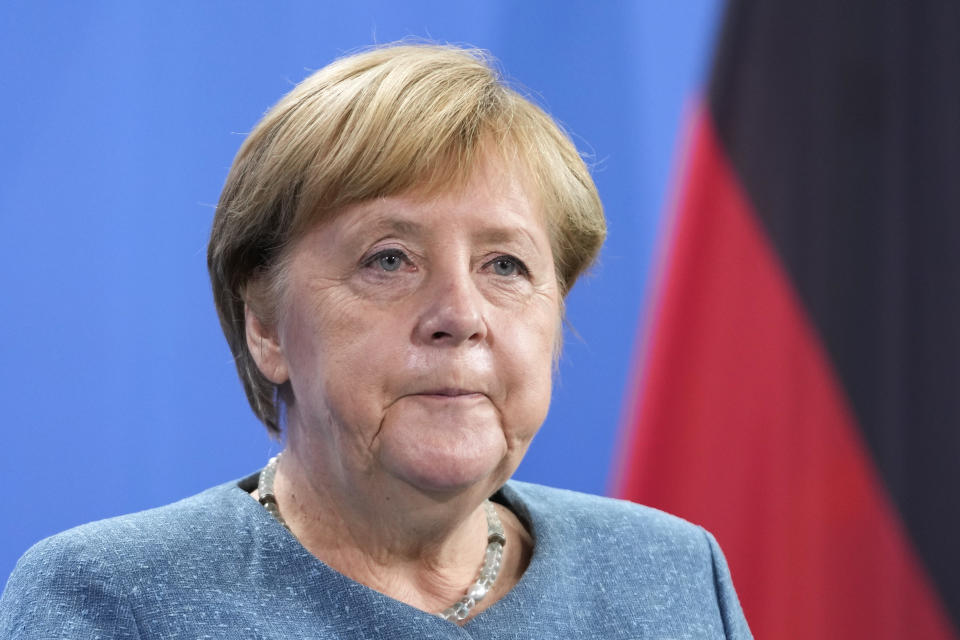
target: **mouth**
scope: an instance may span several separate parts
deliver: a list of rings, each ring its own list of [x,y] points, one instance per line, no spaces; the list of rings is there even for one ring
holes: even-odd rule
[[[479,398],[485,396],[480,392],[468,389],[454,388],[439,388],[420,391],[411,395],[429,398],[444,399],[462,399]]]

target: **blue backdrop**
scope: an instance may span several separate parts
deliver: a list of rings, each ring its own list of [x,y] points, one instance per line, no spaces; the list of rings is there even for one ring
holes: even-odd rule
[[[205,273],[205,243],[220,187],[242,138],[266,108],[312,70],[357,47],[414,36],[490,49],[513,80],[526,87],[570,130],[589,159],[609,216],[610,236],[595,272],[579,283],[568,300],[568,332],[550,416],[517,474],[519,478],[596,493],[606,490],[645,296],[673,168],[682,116],[703,78],[719,8],[717,0],[670,2],[503,2],[285,2],[68,3],[8,1],[0,5],[0,205],[4,242],[0,253],[4,427],[0,457],[5,490],[0,526],[0,584],[20,554],[38,539],[83,522],[159,505],[255,470],[278,448],[251,415],[218,325]]]

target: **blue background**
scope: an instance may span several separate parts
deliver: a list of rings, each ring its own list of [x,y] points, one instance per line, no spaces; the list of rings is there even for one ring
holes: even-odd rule
[[[0,219],[3,229],[0,369],[4,422],[0,461],[4,489],[0,525],[0,583],[10,573],[17,557],[40,538],[80,523],[166,503],[255,470],[278,448],[250,412],[215,315],[205,269],[205,244],[219,190],[243,136],[269,106],[311,71],[358,47],[415,36],[491,49],[513,81],[527,88],[569,130],[590,161],[609,217],[610,237],[594,272],[579,283],[568,300],[568,331],[550,415],[517,474],[519,478],[601,494],[607,489],[645,311],[644,306],[680,145],[682,123],[703,79],[720,8],[718,0],[607,2],[447,2],[228,2],[100,3],[6,2],[0,7]]]

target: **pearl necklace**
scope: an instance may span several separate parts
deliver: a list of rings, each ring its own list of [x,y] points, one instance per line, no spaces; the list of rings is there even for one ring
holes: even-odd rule
[[[468,589],[463,597],[437,615],[443,619],[461,621],[467,618],[474,606],[484,598],[492,588],[498,576],[501,567],[503,550],[506,541],[503,527],[493,504],[487,499],[483,504],[486,516],[488,529],[488,541],[484,561],[474,582]],[[279,454],[269,460],[266,466],[260,473],[258,485],[259,501],[270,514],[289,531],[290,529],[280,513],[273,487]]]

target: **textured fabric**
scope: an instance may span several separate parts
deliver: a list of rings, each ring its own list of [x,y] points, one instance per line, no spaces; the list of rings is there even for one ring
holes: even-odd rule
[[[630,503],[516,482],[509,483],[494,498],[513,510],[533,534],[535,549],[530,565],[514,589],[462,628],[385,596],[341,575],[312,556],[244,490],[252,478],[219,486],[166,507],[81,526],[38,543],[20,559],[0,601],[0,635],[1,639],[188,638],[358,638],[373,639],[536,638],[540,640],[582,638],[751,638],[722,555],[714,539],[705,530],[658,511]]]

